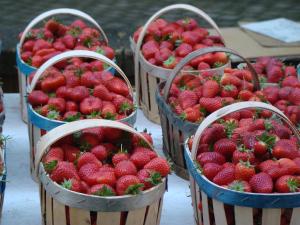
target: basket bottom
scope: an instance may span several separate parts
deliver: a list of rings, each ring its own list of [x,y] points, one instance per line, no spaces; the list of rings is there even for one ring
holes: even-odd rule
[[[159,125],[161,124],[160,120],[160,116],[157,111],[157,113],[156,113],[149,111],[147,107],[141,102],[140,104],[142,105],[140,107],[144,114],[147,119],[156,124],[160,124]]]

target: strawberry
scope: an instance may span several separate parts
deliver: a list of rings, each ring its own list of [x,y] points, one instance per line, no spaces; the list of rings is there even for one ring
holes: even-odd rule
[[[96,184],[91,187],[90,192],[92,195],[103,196],[115,196],[116,194],[115,190],[110,186],[106,184]]]
[[[265,154],[266,153],[267,153],[268,148],[266,143],[262,141],[256,141],[254,144],[253,148],[254,152],[254,154],[260,156]]]
[[[297,76],[297,72],[295,67],[293,66],[286,66],[284,69],[284,73],[285,77],[290,76]]]
[[[106,160],[109,154],[109,153],[105,146],[102,145],[98,145],[96,146],[91,149],[91,153],[94,154],[99,161],[103,161]]]
[[[74,164],[69,162],[61,161],[62,162],[58,162],[56,166],[51,173],[50,178],[54,181],[58,183],[62,183],[65,180],[72,179],[72,178],[80,180],[75,167]]]
[[[81,101],[89,96],[89,90],[84,86],[77,86],[73,88],[68,92],[68,94],[70,99],[75,102],[81,102]]]
[[[161,48],[161,45],[159,51],[158,50],[155,54],[155,59],[157,63],[155,64],[160,65],[162,65],[164,61],[165,61],[172,55],[172,51],[169,49],[165,47],[166,48]]]
[[[46,155],[44,157],[43,161],[45,164],[50,163],[53,161],[55,161],[59,162],[64,160],[64,153],[62,148],[58,147],[54,147],[50,148]]]
[[[193,49],[191,45],[186,43],[181,43],[176,49],[175,51],[176,55],[180,57],[184,57],[186,56],[193,51]]]
[[[262,172],[257,174],[256,174],[250,179],[249,183],[253,192],[258,193],[271,193],[273,190],[273,182],[271,176],[266,173]]]
[[[267,77],[269,82],[273,83],[277,83],[282,79],[284,75],[281,67],[279,66],[272,66],[271,68],[267,70]]]
[[[203,97],[201,98],[200,98],[199,102],[202,107],[207,111],[211,113],[223,107],[221,99],[217,98],[207,98]]]
[[[67,112],[70,111],[78,111],[78,106],[75,102],[71,101],[66,101],[65,106]]]
[[[102,111],[101,114],[103,118],[108,119],[115,120],[116,118],[116,108],[114,104],[112,102],[108,101],[103,101]]]
[[[143,185],[137,176],[129,175],[125,175],[118,179],[116,186],[116,191],[118,195],[130,194],[133,195],[138,194],[142,191],[143,187]]]
[[[115,187],[117,179],[116,180],[116,176],[114,172],[115,171],[108,171],[110,170],[106,168],[106,170],[105,172],[102,166],[96,173],[92,175],[92,176],[96,183],[101,184],[106,184],[112,186],[110,187]]]
[[[134,134],[132,137],[132,140],[133,146],[138,147],[136,146],[146,147],[148,146],[145,141],[138,136]],[[151,144],[153,144],[153,140],[151,135],[152,134],[147,132],[147,129],[144,129],[144,131],[139,133]]]
[[[241,90],[238,94],[239,99],[243,100],[244,101],[248,101],[252,96],[253,98],[253,93],[251,91],[247,90]]]
[[[166,160],[158,157],[153,159],[144,166],[144,169],[147,169],[158,172],[163,177],[167,176],[170,172],[170,166]]]
[[[159,47],[157,43],[154,41],[149,41],[144,44],[143,43],[142,50],[143,56],[147,59],[149,59],[154,57],[156,52],[159,51]]]
[[[102,108],[102,101],[98,98],[92,96],[85,98],[80,104],[80,112],[87,115],[92,114],[94,112],[99,112]]]
[[[130,100],[121,95],[115,95],[113,98],[113,103],[116,107],[118,113],[123,113],[121,114],[129,115],[132,111],[134,108],[133,102]]]
[[[117,77],[115,77],[111,79],[110,82],[108,82],[106,86],[109,91],[125,96],[128,96],[129,94],[129,89],[126,83],[121,79]]]
[[[43,105],[47,104],[49,99],[48,95],[46,95],[43,91],[37,90],[33,90],[28,96],[28,101],[33,107],[36,106]]]
[[[216,141],[222,138],[225,138],[226,136],[225,130],[223,125],[217,124],[215,125],[213,125],[213,126],[206,129],[205,130],[202,135],[200,140],[200,144],[212,144]]]
[[[145,169],[141,169],[137,174],[137,176],[141,182],[144,186],[144,190],[148,189],[161,183],[162,178],[160,174],[161,173],[155,172],[150,171],[152,170]]]
[[[219,153],[223,155],[223,156],[227,158],[232,156],[233,152],[236,151],[237,147],[237,145],[231,140],[226,138],[222,138],[224,139],[221,139],[216,142],[215,143],[213,147],[214,151]]]
[[[293,159],[297,157],[299,153],[299,151],[294,143],[288,139],[282,139],[278,141],[277,141],[273,149],[272,154],[274,157],[279,158],[286,158]]]
[[[82,192],[81,185],[80,181],[76,179],[72,178],[73,179],[64,180],[62,184],[60,185],[63,187],[69,190],[77,192]]]
[[[131,160],[139,170],[140,169],[142,168],[151,160],[149,155],[143,152],[136,152],[132,154],[130,158],[130,162]]]
[[[255,169],[253,165],[251,165],[249,161],[240,161],[240,162],[236,164],[235,169],[235,178],[238,180],[242,180],[249,181],[254,174],[255,176]]]
[[[79,157],[80,153],[80,152],[79,148],[76,147],[69,144],[65,144],[63,145],[62,146],[62,147],[64,151],[64,156],[66,161],[73,162]]]
[[[169,69],[173,69],[177,64],[179,60],[178,59],[178,58],[172,55],[166,60],[162,62],[164,63],[162,64],[163,68]]]
[[[280,88],[280,89],[278,93],[279,98],[283,100],[288,100],[291,92],[293,91],[293,88],[291,87],[284,87]]]
[[[81,84],[82,85],[88,88],[92,88],[97,85],[101,84],[101,78],[96,76],[97,74],[98,73],[94,73],[89,70],[84,72],[83,71],[83,75],[82,73],[80,80]],[[88,64],[89,66],[91,65],[89,64]]]
[[[231,84],[237,87],[240,87],[242,85],[242,81],[239,78],[228,73],[224,73],[224,74],[221,79],[221,84],[224,85],[229,85]]]
[[[142,147],[136,147],[135,149],[134,147],[133,153],[139,152],[143,152],[143,153],[148,155],[149,156],[151,160],[158,157],[157,153],[153,151],[148,148]]]
[[[214,177],[221,171],[223,167],[221,165],[214,163],[206,163],[203,167],[202,172],[209,180],[213,180]]]
[[[93,94],[96,98],[97,97],[105,101],[111,101],[113,97],[112,96],[109,91],[104,85],[100,84],[98,85],[94,88],[94,90]]]
[[[288,175],[284,175],[277,179],[275,184],[275,188],[277,192],[281,193],[298,192],[300,187],[300,183],[298,179],[294,176]]]
[[[197,157],[197,160],[201,166],[203,166],[207,163],[215,163],[221,165],[225,163],[225,157],[221,154],[217,152],[202,152],[204,153],[200,153]]]
[[[289,76],[285,77],[282,81],[282,87],[300,87],[298,78],[294,76]]]
[[[279,164],[277,160],[276,161],[274,160],[269,160],[271,159],[264,161],[259,164],[259,166],[258,166],[261,171],[265,172],[272,168],[280,166],[279,165]]]
[[[48,73],[46,77],[45,76],[41,83],[41,87],[42,91],[47,92],[55,91],[58,88],[65,85],[66,81],[65,77],[60,73],[58,72],[51,72],[53,73]]]
[[[115,175],[119,178],[126,175],[136,175],[137,173],[137,169],[136,167],[131,161],[127,160],[123,160],[115,165]]]
[[[198,100],[198,96],[192,91],[188,90],[184,90],[186,91],[181,92],[178,97],[178,102],[179,100],[180,106],[184,109],[185,109],[189,107],[191,107],[197,104]]]
[[[112,159],[113,165],[116,166],[119,162],[127,160],[129,160],[129,156],[127,152],[122,151],[117,153],[112,157]]]
[[[99,167],[103,166],[102,165],[102,163],[97,159],[95,155],[89,152],[84,152],[86,153],[81,154],[78,159],[77,162],[77,168],[80,169],[83,165],[88,164],[95,164]]]
[[[192,122],[196,122],[200,121],[202,117],[199,109],[198,109],[194,107],[188,107],[190,108],[186,108],[180,115],[180,118],[184,120],[186,120]]]
[[[66,103],[64,98],[49,98],[48,103],[48,105],[50,108],[62,113],[65,112],[66,107],[65,106]]]
[[[293,104],[299,106],[300,104],[300,88],[294,88],[293,91],[292,90],[289,96],[289,101]]]
[[[223,168],[213,179],[213,182],[219,185],[226,185],[234,181],[235,177],[235,169],[232,167],[225,167],[227,168]]]
[[[229,184],[228,185],[228,189],[241,192],[252,192],[250,185],[247,181],[241,180],[235,180]]]
[[[205,82],[202,87],[202,96],[208,98],[212,98],[214,97],[219,93],[220,89],[219,85],[216,81],[212,80],[209,80]]]
[[[224,85],[226,86],[222,87],[221,93],[221,97],[229,97],[236,98],[238,94],[238,88],[237,90],[236,86],[232,85]]]
[[[241,161],[249,161],[250,163],[254,163],[255,159],[255,157],[252,151],[242,146],[243,147],[238,148],[233,154],[232,158],[232,162],[235,164],[239,163]]]
[[[79,168],[78,174],[81,180],[85,181],[88,185],[93,186],[91,185],[97,184],[96,176],[95,175],[98,171],[100,167],[97,164],[93,163],[88,163]]]

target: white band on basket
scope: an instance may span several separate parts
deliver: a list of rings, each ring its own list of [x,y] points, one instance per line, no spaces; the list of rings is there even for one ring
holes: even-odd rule
[[[231,49],[223,47],[207,47],[209,48],[205,48],[199,49],[190,53],[179,62],[172,71],[165,85],[164,90],[164,94],[163,96],[165,100],[167,100],[169,92],[172,82],[174,79],[185,65],[192,60],[197,57],[208,53],[217,52],[223,52],[232,54],[237,56],[244,60],[248,67],[251,73],[255,89],[260,89],[260,87],[257,73],[249,61],[245,58],[235,51]]]
[[[38,176],[39,164],[41,161],[44,154],[51,145],[60,139],[68,135],[82,130],[87,128],[100,127],[106,127],[120,129],[131,133],[137,135],[147,143],[152,150],[154,148],[145,137],[133,128],[123,123],[117,121],[113,121],[100,119],[87,119],[85,120],[81,120],[68,123],[57,127],[53,129],[41,137],[36,146],[35,161],[35,174],[37,178]]]
[[[37,70],[35,75],[29,87],[28,88],[28,93],[32,92],[34,89],[36,84],[42,75],[45,71],[47,69],[57,63],[65,59],[73,57],[92,58],[103,62],[114,68],[120,74],[127,84],[131,93],[133,98],[133,89],[130,83],[130,82],[120,67],[111,60],[105,56],[95,52],[86,50],[73,50],[71,51],[67,51],[53,57],[48,60]]]
[[[225,41],[217,24],[209,17],[210,16],[200,9],[194,6],[186,4],[174,4],[163,8],[157,12],[151,17],[149,19],[144,26],[143,26],[136,44],[134,57],[135,69],[135,78],[137,101],[139,102],[139,74],[138,76],[139,70],[139,58],[140,50],[142,43],[143,40],[149,26],[154,20],[158,18],[163,14],[169,11],[180,9],[189,11],[193,12],[205,20],[216,30],[218,34],[221,38],[222,41],[225,45]]]
[[[47,11],[34,18],[27,26],[22,34],[20,41],[19,47],[21,48],[21,45],[22,47],[24,40],[25,42],[26,35],[34,26],[43,20],[49,17],[60,14],[67,14],[76,16],[80,17],[93,24],[101,33],[103,37],[106,44],[108,44],[108,40],[106,35],[103,30],[97,22],[89,15],[79,10],[67,8],[61,8],[59,9],[55,9]]]
[[[200,124],[194,136],[191,154],[192,154],[192,159],[196,159],[197,153],[198,148],[201,136],[204,130],[208,127],[214,122],[223,117],[233,112],[248,108],[256,108],[265,109],[277,114],[277,115],[287,123],[299,141],[300,141],[300,135],[298,130],[297,129],[290,120],[286,117],[284,113],[282,112],[277,108],[269,104],[268,104],[261,102],[251,101],[247,101],[245,102],[241,102],[232,104],[224,107],[214,112],[204,119]]]

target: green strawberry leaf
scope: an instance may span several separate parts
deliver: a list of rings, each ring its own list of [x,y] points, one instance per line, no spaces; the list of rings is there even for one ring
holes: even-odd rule
[[[144,186],[144,184],[140,183],[132,185],[131,185],[126,189],[125,194],[136,195],[140,193],[141,193],[141,190]]]
[[[91,194],[94,194],[92,195],[103,196],[115,196],[115,193],[110,189],[105,186],[102,187],[102,188],[95,192]]]
[[[101,112],[99,111],[93,111],[91,114],[86,116],[88,119],[98,118],[101,117]]]
[[[266,132],[263,133],[259,136],[256,137],[256,139],[263,142],[267,145],[267,149],[270,151],[271,151],[275,143],[276,139],[276,137],[272,135],[270,135]]]
[[[80,111],[79,113],[78,111],[77,114],[69,116],[68,117],[64,119],[64,121],[69,122],[75,121],[80,119],[81,115]]]
[[[65,178],[63,182],[61,185],[63,187],[69,190],[71,190],[72,186],[72,180],[70,179],[66,180]]]
[[[73,37],[77,37],[82,33],[82,29],[79,27],[74,27],[70,29],[67,33],[72,35]]]
[[[50,173],[55,169],[58,163],[58,161],[57,160],[53,160],[53,161],[46,163],[44,163],[44,167],[47,172]]]
[[[104,118],[110,120],[116,120],[116,114],[114,113],[109,112],[105,114]]]
[[[153,186],[155,186],[161,183],[162,182],[162,178],[160,173],[156,172],[150,172],[150,177],[145,179],[146,182],[150,182]]]
[[[50,110],[47,114],[47,118],[55,120],[56,119],[59,117],[59,112],[58,112],[54,110]]]

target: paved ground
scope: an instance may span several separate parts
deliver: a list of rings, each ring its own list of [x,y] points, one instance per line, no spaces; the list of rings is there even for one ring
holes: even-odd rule
[[[28,23],[34,17],[44,11],[55,8],[64,7],[73,7],[85,11],[95,18],[107,33],[114,48],[124,47],[129,48],[128,36],[135,30],[137,26],[143,24],[151,15],[162,7],[176,2],[172,0],[103,0],[99,1],[91,0],[78,0],[66,1],[68,0],[56,1],[51,0],[45,1],[21,0],[16,1],[6,0],[0,0],[0,7],[1,11],[0,16],[0,36],[3,40],[4,49],[6,50],[14,48],[17,41],[17,35]],[[191,0],[182,0],[178,2],[192,4],[204,10],[221,26],[236,26],[238,20],[259,20],[268,19],[276,17],[286,17],[295,20],[300,20],[300,7],[299,0],[287,0],[281,1],[275,0],[241,0],[237,1],[229,0],[211,0],[207,1]]]

